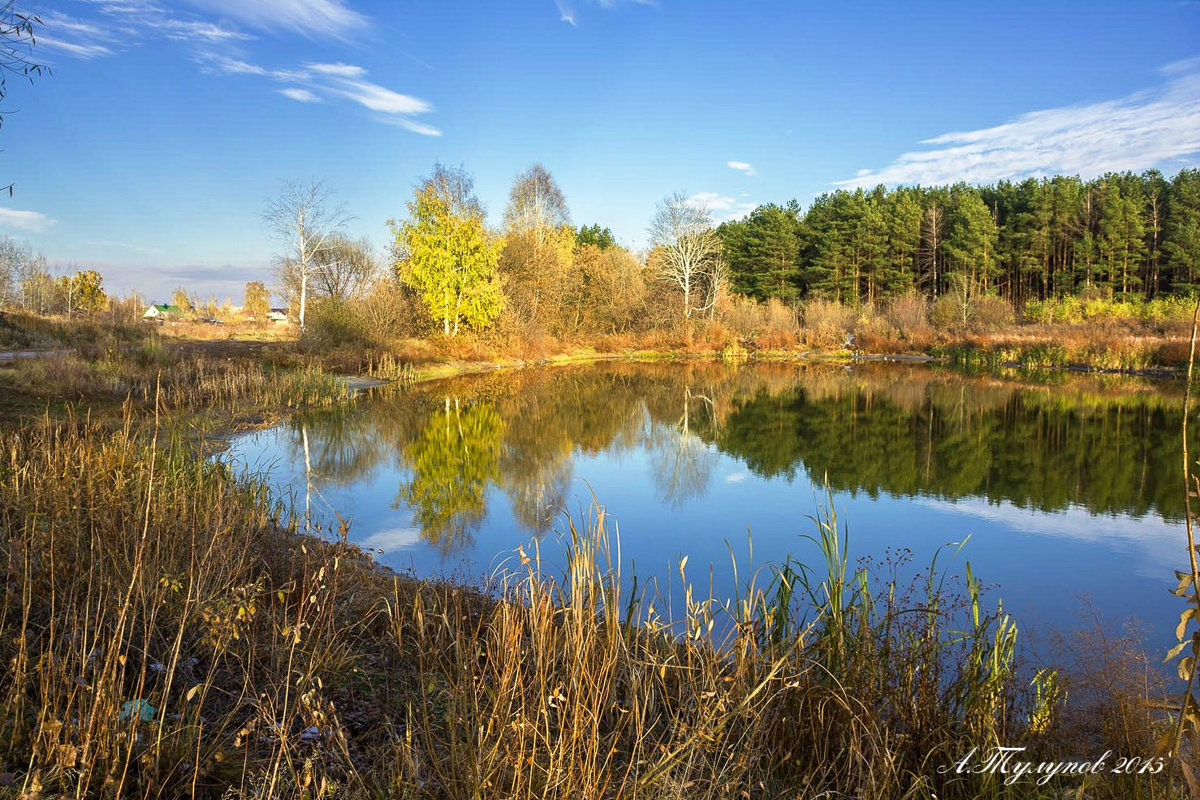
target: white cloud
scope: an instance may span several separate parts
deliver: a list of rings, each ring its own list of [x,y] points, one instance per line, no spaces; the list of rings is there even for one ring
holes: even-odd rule
[[[432,110],[432,106],[424,100],[396,92],[376,84],[364,81],[343,81],[329,88],[333,92],[352,100],[373,111],[391,115],[398,115],[426,113]]]
[[[99,15],[91,19],[83,19],[55,11],[42,15],[42,25],[38,34],[38,45],[59,50],[73,57],[85,60],[112,55],[122,49],[140,44],[154,38],[165,38],[178,41],[208,44],[252,39],[250,35],[189,15],[183,15],[166,9],[153,0],[127,2],[100,0],[80,0],[95,8]]]
[[[346,64],[341,62],[334,63],[312,63],[308,64],[308,68],[317,73],[344,78],[360,78],[366,74],[365,69],[359,66]]]
[[[41,232],[56,224],[56,221],[39,212],[0,208],[0,226],[30,232]]]
[[[251,75],[266,76],[270,74],[265,68],[240,59],[228,57],[212,53],[202,53],[195,58],[201,65],[203,71],[214,73],[233,75]]]
[[[1086,179],[1111,171],[1137,170],[1186,161],[1200,152],[1200,59],[1190,59],[1169,65],[1162,70],[1170,78],[1164,86],[1112,100],[1084,105],[1065,106],[1027,113],[999,126],[970,131],[946,133],[921,142],[933,148],[906,153],[881,170],[860,170],[854,178],[834,183],[845,188],[869,187],[878,184],[936,185],[961,181],[979,183],[1056,174],[1077,174]]]
[[[1072,505],[1065,510],[1046,512],[1017,506],[1009,501],[991,502],[983,499],[967,498],[950,502],[934,498],[918,497],[911,500],[915,505],[924,506],[948,513],[964,515],[1007,527],[1019,533],[1092,543],[1112,551],[1125,551],[1142,563],[1136,571],[1144,575],[1161,575],[1179,563],[1180,554],[1178,546],[1182,525],[1166,521],[1152,514],[1136,517],[1126,514],[1093,514],[1082,506]]]
[[[381,115],[376,117],[376,120],[383,123],[403,128],[417,134],[434,137],[442,136],[442,132],[436,127],[401,117],[390,117]]]
[[[1200,70],[1200,55],[1188,58],[1182,59],[1164,65],[1158,70],[1161,74],[1169,76],[1193,72]]]
[[[687,198],[688,202],[707,209],[718,222],[731,220],[745,216],[755,209],[756,204],[711,192],[701,192]]]
[[[367,72],[362,66],[343,63],[309,63],[298,69],[270,69],[239,59],[205,51],[195,57],[206,71],[216,74],[257,76],[284,83],[303,83],[303,86],[289,86],[278,90],[283,96],[302,102],[315,103],[325,99],[343,99],[352,101],[375,113],[376,121],[397,126],[421,135],[440,136],[442,132],[433,126],[414,120],[413,116],[433,112],[433,106],[426,100],[398,92],[365,79]]]
[[[555,0],[555,5],[560,16],[560,20],[573,26],[577,26],[578,18],[578,10],[580,5],[596,5],[603,9],[612,9],[618,6],[630,4],[651,6],[655,4],[653,0]]]
[[[295,87],[290,87],[279,90],[279,93],[288,98],[303,103],[317,103],[321,102],[321,98],[309,90]]]
[[[46,47],[63,51],[69,55],[82,60],[88,60],[103,56],[111,55],[113,51],[108,46],[94,43],[82,42],[73,42],[62,40],[43,34],[38,34],[38,47]]]
[[[168,38],[185,41],[195,41],[211,43],[253,39],[247,34],[220,26],[209,22],[171,19],[170,18],[148,23],[147,27],[163,30]]]
[[[262,30],[273,31],[283,30],[310,36],[328,36],[345,39],[349,34],[365,29],[369,24],[367,17],[350,8],[343,0],[190,0],[196,5]]]
[[[753,176],[757,175],[755,168],[749,163],[741,161],[727,161],[726,163],[727,167],[740,172],[748,176]]]

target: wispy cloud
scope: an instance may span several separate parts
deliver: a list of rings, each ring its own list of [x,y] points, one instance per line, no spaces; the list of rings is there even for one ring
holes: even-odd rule
[[[579,10],[581,6],[594,5],[604,9],[611,9],[621,5],[655,5],[654,0],[554,0],[561,21],[574,26],[578,25]]]
[[[712,192],[701,192],[687,198],[688,202],[707,209],[717,221],[726,221],[739,218],[747,215],[757,206],[753,203]]]
[[[197,59],[206,71],[215,74],[261,77],[284,83],[303,83],[303,86],[288,86],[277,90],[283,95],[298,102],[314,103],[329,99],[349,100],[371,111],[375,120],[402,128],[421,135],[440,136],[442,132],[434,126],[415,120],[415,116],[430,113],[435,109],[432,104],[420,98],[395,91],[366,79],[367,70],[361,66],[339,62],[330,63],[312,62],[295,69],[271,69],[236,58],[206,52],[198,55]]]
[[[834,184],[848,188],[903,184],[985,183],[998,180],[1072,173],[1088,179],[1109,171],[1137,170],[1186,161],[1200,153],[1200,59],[1188,59],[1165,66],[1161,71],[1168,79],[1164,86],[1097,103],[1061,107],[1026,113],[1009,122],[990,128],[945,134],[920,142],[931,149],[904,153],[891,164],[879,170],[860,170],[854,177]]]
[[[753,166],[747,162],[739,161],[727,161],[726,163],[727,167],[740,172],[748,176],[753,176],[757,175],[757,172]]]
[[[45,47],[55,50],[59,50],[75,58],[83,60],[89,60],[104,56],[110,55],[114,52],[109,46],[100,44],[80,41],[70,41],[39,33],[37,41],[38,47]]]
[[[92,9],[85,19],[55,11],[44,15],[45,26],[38,40],[74,58],[89,59],[112,55],[123,49],[152,39],[185,41],[194,46],[190,56],[206,74],[260,77],[283,85],[274,91],[297,102],[314,103],[335,99],[348,100],[369,110],[375,120],[427,136],[441,136],[439,128],[413,118],[433,111],[432,103],[367,80],[365,67],[339,62],[311,62],[297,68],[267,68],[246,59],[243,48],[228,45],[256,38],[224,23],[202,18],[194,13],[164,6],[160,0],[75,0],[77,8]],[[309,36],[319,34],[338,38],[369,27],[369,20],[341,0],[188,0],[193,5],[261,29],[295,31]]]
[[[125,48],[138,45],[152,39],[161,38],[188,43],[210,44],[252,40],[252,36],[236,29],[222,25],[187,12],[167,8],[155,0],[77,0],[79,5],[94,8],[94,18],[86,19],[57,11],[42,15],[43,23],[38,42],[80,58],[90,58],[113,54]]]
[[[399,93],[364,79],[366,71],[360,67],[340,63],[332,64],[307,64],[309,70],[328,79],[327,90],[358,103],[373,111],[388,115],[407,115],[428,113],[433,108],[428,102],[412,96]]]
[[[342,0],[260,0],[256,2],[245,0],[190,0],[193,4],[263,31],[289,31],[311,37],[330,37],[344,39],[351,34],[364,30],[369,26],[368,18],[353,9]]]
[[[56,224],[55,220],[39,212],[23,210],[0,208],[0,227],[10,228],[28,232],[41,232]]]
[[[84,244],[94,247],[100,247],[150,255],[159,254],[164,252],[161,248],[149,247],[120,241],[101,239],[89,239],[84,241]]]
[[[306,89],[294,87],[290,87],[279,90],[279,93],[288,98],[304,103],[317,103],[321,102],[321,98],[312,92]]]

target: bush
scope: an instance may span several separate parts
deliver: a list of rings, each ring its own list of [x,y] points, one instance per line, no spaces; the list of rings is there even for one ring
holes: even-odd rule
[[[1012,324],[1014,320],[1014,311],[1012,305],[1007,301],[995,295],[983,295],[972,299],[969,310],[969,321],[972,328],[979,330],[989,330]]]
[[[844,344],[846,337],[854,328],[857,321],[857,313],[854,309],[839,302],[821,299],[811,299],[805,304],[803,312],[805,340],[810,344],[837,345]]]
[[[752,338],[767,327],[765,308],[752,298],[740,295],[734,295],[729,298],[728,303],[723,303],[720,309],[720,319],[732,332],[741,338]]]
[[[958,289],[944,293],[935,303],[929,319],[935,327],[942,329],[991,330],[1013,323],[1013,308],[1007,301],[995,295],[979,295],[971,296]]]
[[[929,302],[921,293],[914,291],[909,291],[893,299],[884,314],[885,319],[899,331],[901,335],[906,337],[913,332],[927,329],[929,325]]]
[[[370,329],[364,316],[349,302],[330,299],[323,299],[309,304],[306,322],[306,328],[303,335],[306,344],[326,348],[349,344],[371,345],[375,343],[375,332]]]
[[[768,332],[774,334],[798,334],[800,326],[796,311],[776,298],[770,298],[766,304],[766,315]]]
[[[940,329],[965,328],[969,320],[969,302],[966,296],[960,291],[955,290],[943,294],[934,301],[929,319],[933,326]]]

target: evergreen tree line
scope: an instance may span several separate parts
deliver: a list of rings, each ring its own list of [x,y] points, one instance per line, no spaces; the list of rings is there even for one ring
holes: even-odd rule
[[[761,300],[776,298],[788,303],[815,296],[849,304],[870,303],[914,291],[934,299],[948,292],[997,295],[1020,307],[1026,302],[1089,292],[1120,300],[1194,293],[1200,273],[1200,169],[1184,169],[1169,180],[1158,171],[1111,173],[1089,181],[1069,176],[1001,182],[986,186],[908,187],[840,190],[820,195],[806,211],[796,202],[762,205],[742,220],[726,222],[719,227],[732,290]]]

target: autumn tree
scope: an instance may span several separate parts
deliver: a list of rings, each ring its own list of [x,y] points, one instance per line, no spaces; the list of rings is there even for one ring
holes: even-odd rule
[[[320,182],[306,183],[287,182],[278,198],[268,201],[262,217],[264,225],[284,244],[285,250],[279,261],[281,277],[287,286],[290,279],[299,284],[299,326],[304,333],[308,288],[320,252],[331,238],[344,228],[350,218],[342,207],[330,207],[330,193]]]
[[[79,270],[73,275],[60,277],[59,282],[60,289],[66,301],[66,310],[69,315],[77,312],[92,313],[103,309],[107,303],[107,296],[102,287],[102,276],[95,269]]]
[[[648,292],[644,267],[640,261],[624,248],[613,246],[606,248],[588,244],[577,249],[574,256],[575,266],[580,279],[576,295],[570,304],[574,327],[596,333],[617,333],[629,330],[635,326],[644,314]]]
[[[191,313],[195,311],[196,304],[194,300],[183,287],[177,287],[172,294],[171,305],[177,307],[181,313]]]
[[[264,321],[270,309],[269,302],[269,293],[262,281],[251,281],[246,283],[243,304],[243,313],[260,321]]]
[[[0,308],[21,305],[30,310],[39,310],[25,292],[25,288],[32,285],[31,280],[36,273],[45,273],[45,257],[39,254],[35,254],[29,244],[4,236],[0,241]]]
[[[721,241],[713,227],[711,215],[707,209],[690,201],[681,194],[677,193],[666,198],[658,204],[649,229],[651,243],[655,250],[655,265],[664,278],[679,287],[682,292],[682,316],[689,320],[694,312],[710,310],[715,304],[724,274],[724,265]]]
[[[388,221],[394,235],[394,270],[399,280],[419,293],[425,308],[433,319],[440,322],[445,335],[456,336],[462,324],[484,329],[497,318],[504,304],[497,269],[499,242],[486,231],[482,208],[473,192],[473,181],[461,168],[453,169],[438,165],[433,174],[420,185],[408,205],[409,217],[404,222]]]
[[[571,219],[564,195],[546,168],[539,162],[517,176],[510,191],[509,200],[504,216],[505,231],[543,232],[571,226]]]
[[[577,239],[563,193],[544,166],[536,164],[515,179],[504,215],[504,242],[498,266],[504,278],[507,307],[515,318],[537,330],[559,332],[566,326],[568,298],[577,293],[578,275],[574,267],[574,255]]]

